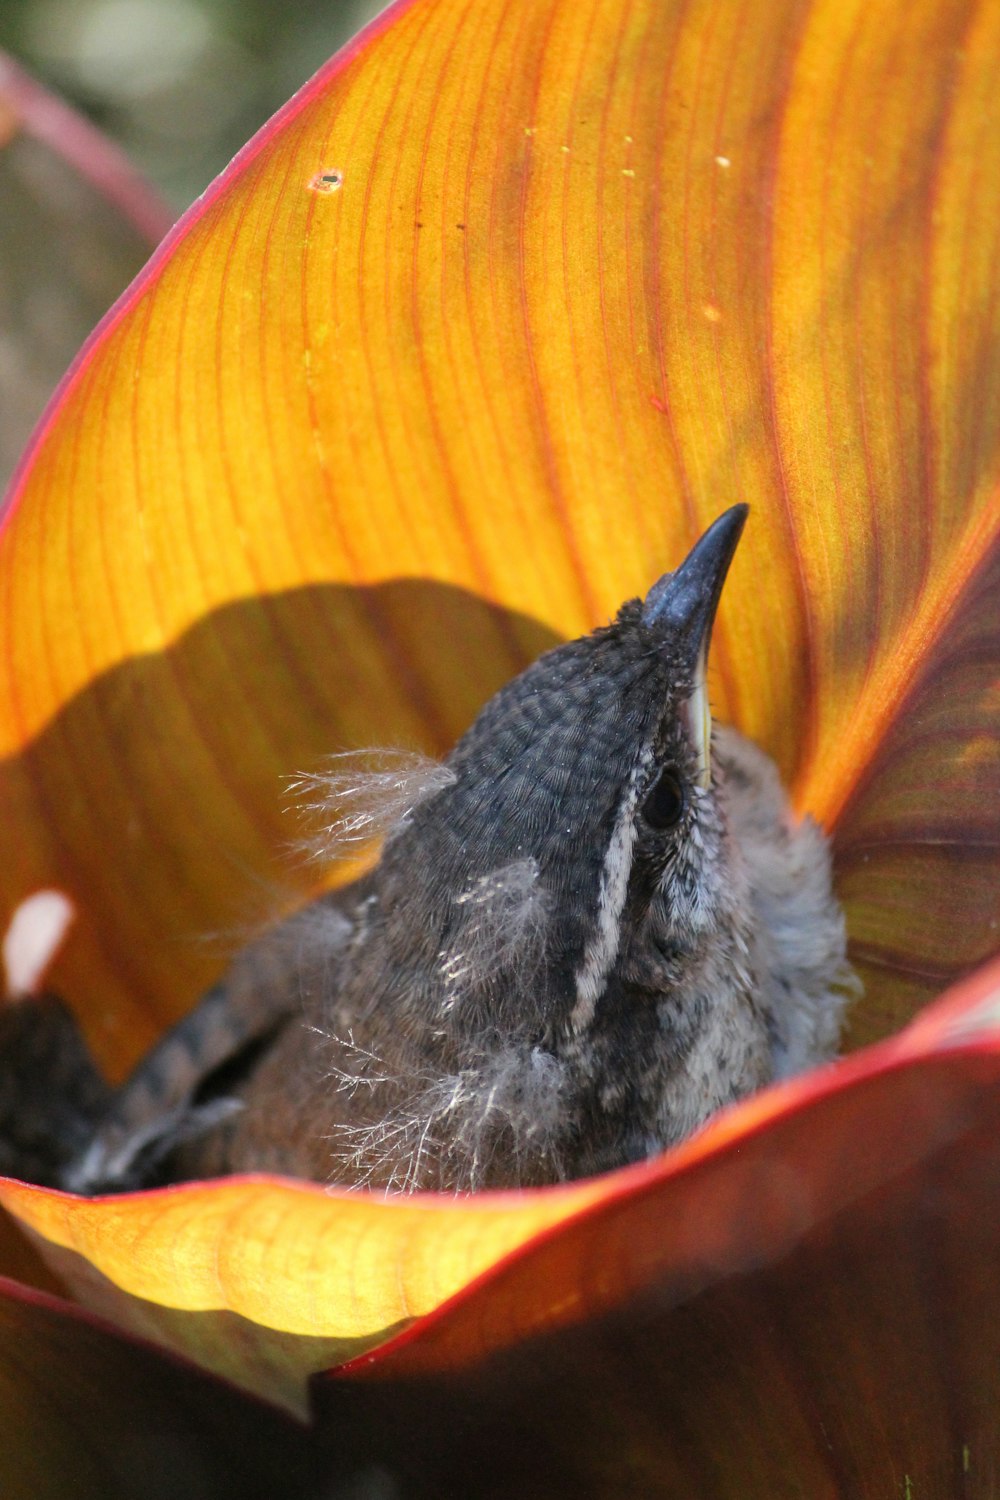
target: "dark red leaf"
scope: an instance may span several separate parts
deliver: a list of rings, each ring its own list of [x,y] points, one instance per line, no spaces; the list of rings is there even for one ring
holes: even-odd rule
[[[0,1279],[0,1492],[5,1500],[191,1500],[275,1500],[307,1495],[309,1463],[304,1429],[287,1416],[181,1361],[112,1329],[74,1306]]]

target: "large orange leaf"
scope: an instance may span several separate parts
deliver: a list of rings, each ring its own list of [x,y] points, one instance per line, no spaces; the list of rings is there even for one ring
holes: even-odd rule
[[[970,4],[737,6],[552,0],[527,7],[486,0],[424,0],[395,7],[295,99],[188,216],[79,361],[35,442],[0,533],[0,612],[7,649],[0,666],[0,813],[11,836],[0,884],[7,907],[40,884],[69,889],[82,916],[54,976],[111,1069],[121,1070],[223,965],[221,949],[198,941],[297,898],[305,878],[287,868],[279,779],[329,749],[378,740],[446,747],[493,687],[549,640],[595,623],[677,558],[699,527],[737,496],[755,506],[716,631],[717,704],[776,753],[800,802],[843,832],[844,889],[870,988],[855,1024],[859,1038],[893,1029],[948,976],[996,950],[997,747],[990,677],[1000,626],[990,575],[998,561],[997,106],[1000,16]],[[548,1193],[499,1207],[325,1200],[320,1233],[315,1191],[233,1183],[103,1205],[11,1188],[3,1200],[58,1245],[84,1251],[141,1316],[220,1366],[233,1361],[213,1309],[258,1317],[262,1266],[289,1266],[280,1306],[310,1305],[292,1247],[332,1243],[341,1212],[390,1243],[385,1259],[362,1257],[310,1327],[319,1339],[369,1337],[407,1315],[406,1297],[376,1295],[407,1257],[406,1212],[424,1212],[444,1248],[484,1224],[474,1257],[433,1295],[440,1297],[560,1216],[567,1200]],[[257,1360],[286,1398],[306,1363],[302,1346]],[[378,1306],[364,1334],[330,1328],[332,1300]],[[203,1298],[196,1272],[215,1256],[235,1274]],[[230,1207],[252,1201],[262,1229],[243,1217],[219,1234]],[[722,1132],[749,1130],[766,1103],[734,1115]],[[574,1191],[627,1196],[634,1177]]]
[[[754,501],[754,518],[726,595],[716,651],[718,704],[777,753],[804,806],[834,819],[867,773],[997,540],[996,242],[1000,211],[992,90],[1000,43],[996,10],[967,4],[702,6],[424,1],[395,8],[301,94],[188,216],[82,359],[45,424],[9,509],[0,556],[0,605],[8,649],[0,679],[3,815],[14,854],[1,874],[6,905],[41,883],[68,886],[85,914],[57,976],[110,1064],[119,1069],[218,971],[223,956],[197,939],[247,923],[289,892],[280,779],[328,749],[379,739],[447,746],[491,688],[551,638],[593,625],[678,556],[697,528],[737,495]],[[884,903],[868,943],[883,963],[871,1002],[893,1015],[914,1005],[906,918]],[[967,912],[960,952],[941,934],[918,996],[995,944],[979,911]],[[946,697],[953,730],[938,752],[951,766],[979,734],[956,687]],[[996,884],[990,848],[970,859],[962,799],[956,799],[962,873],[980,892]],[[317,173],[342,178],[339,190],[316,190]]]

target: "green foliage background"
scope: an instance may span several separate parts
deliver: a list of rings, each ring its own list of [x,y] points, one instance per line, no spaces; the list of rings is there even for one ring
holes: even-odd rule
[[[0,0],[0,45],[45,83],[84,111],[126,149],[132,159],[178,211],[186,207],[265,120],[355,32],[383,7],[379,0]]]

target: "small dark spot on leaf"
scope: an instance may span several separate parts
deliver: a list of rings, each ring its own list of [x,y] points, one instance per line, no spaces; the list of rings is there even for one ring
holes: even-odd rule
[[[465,224],[460,222],[456,224],[456,228],[463,231],[465,230],[466,226]]]
[[[323,193],[333,193],[341,187],[344,178],[340,171],[333,169],[329,169],[316,174],[310,181],[308,185],[311,191]]]

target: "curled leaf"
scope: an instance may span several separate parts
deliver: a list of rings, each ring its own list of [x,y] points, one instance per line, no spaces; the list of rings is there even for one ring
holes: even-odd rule
[[[70,892],[81,918],[53,974],[110,1070],[120,1073],[223,967],[233,932],[302,898],[316,877],[284,865],[280,777],[313,770],[321,753],[380,743],[444,750],[494,688],[546,644],[599,622],[677,559],[704,525],[737,497],[754,506],[715,632],[715,704],[776,754],[797,800],[832,827],[855,948],[869,986],[853,1034],[863,1040],[899,1026],[943,981],[997,950],[996,722],[999,370],[997,106],[1000,12],[963,1],[685,8],[655,0],[550,0],[514,9],[501,0],[397,4],[295,98],[187,215],[87,348],[40,429],[0,531],[0,621],[17,649],[0,657],[0,817],[9,837],[0,882],[4,909],[52,883]],[[546,1325],[605,1273],[616,1297],[630,1229],[629,1202],[696,1261],[712,1247],[693,1183],[741,1184],[742,1219],[727,1219],[733,1267],[797,1254],[794,1222],[771,1194],[758,1233],[739,1162],[794,1161],[817,1215],[890,1181],[908,1141],[900,1125],[875,1156],[885,1177],[831,1176],[829,1120],[840,1113],[869,1139],[926,1099],[913,1140],[933,1158],[955,1120],[991,1119],[992,1041],[967,1059],[878,1053],[864,1090],[850,1071],[748,1104],[673,1158],[601,1183],[502,1204],[344,1200],[261,1180],[92,1204],[7,1186],[2,1201],[52,1246],[84,1255],[120,1293],[123,1321],[169,1307],[173,1336],[219,1367],[234,1362],[232,1311],[252,1324],[248,1380],[294,1401],[315,1346],[258,1355],[269,1327],[306,1339],[377,1338],[548,1228],[547,1237],[467,1302],[488,1340]],[[358,1260],[343,1270],[331,1247],[356,1212]],[[565,1280],[518,1281],[565,1245]],[[422,1261],[409,1258],[415,1214],[427,1228]],[[412,1297],[403,1268],[416,1266],[430,1294]],[[934,1226],[899,1211],[920,1244]],[[337,1300],[365,1317],[333,1326]],[[592,1261],[573,1262],[593,1225]]]

